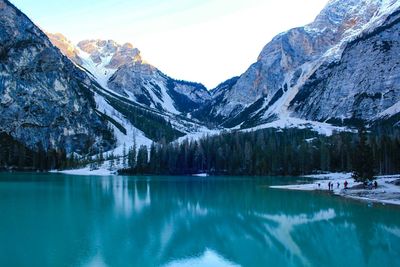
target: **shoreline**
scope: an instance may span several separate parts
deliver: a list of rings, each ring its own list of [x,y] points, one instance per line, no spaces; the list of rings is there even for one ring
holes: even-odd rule
[[[312,191],[329,192],[337,196],[343,197],[366,202],[370,202],[400,206],[400,185],[395,185],[394,182],[398,180],[400,181],[400,174],[376,176],[378,184],[378,188],[375,189],[361,188],[362,183],[356,183],[352,177],[351,179],[351,173],[329,173],[325,174],[298,176],[298,178],[306,178],[314,180],[295,184],[267,186],[272,189],[302,191]],[[97,176],[116,176],[116,172],[108,170],[104,167],[96,170],[90,170],[88,167],[79,169],[59,171],[50,171],[50,173],[56,173],[70,175],[86,176],[90,175]],[[205,178],[209,175],[203,173],[202,174],[188,175],[194,177]],[[329,190],[328,187],[329,182],[333,183],[333,189]],[[344,182],[347,181],[348,185],[347,189],[344,189]],[[339,182],[339,188],[337,185]]]
[[[337,196],[349,198],[357,200],[385,204],[400,205],[400,186],[393,184],[400,179],[400,174],[392,175],[376,176],[378,184],[378,187],[370,189],[366,188],[361,188],[362,183],[356,183],[352,177],[351,179],[351,173],[327,173],[329,174],[311,175],[301,176],[301,177],[314,179],[314,181],[303,183],[278,186],[269,186],[269,188],[283,190],[312,191],[317,191],[330,192]],[[328,184],[329,182],[333,183],[333,190],[328,190]],[[344,189],[344,182],[347,181],[348,185],[347,189]],[[339,182],[339,188],[337,185]]]

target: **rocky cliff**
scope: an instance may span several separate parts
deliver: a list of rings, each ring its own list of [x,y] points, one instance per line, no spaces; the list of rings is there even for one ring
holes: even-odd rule
[[[112,134],[108,129],[106,122],[99,117],[95,111],[95,103],[90,88],[94,85],[86,74],[73,64],[55,48],[44,33],[37,27],[22,13],[9,2],[5,0],[0,0],[0,130],[31,147],[43,146],[44,148],[55,147],[61,147],[69,151],[81,152],[101,146],[105,148],[111,148],[114,142]]]
[[[212,118],[226,127],[240,126],[246,128],[290,117],[309,120],[326,121],[365,119],[397,103],[399,91],[396,87],[398,57],[396,53],[398,46],[398,36],[395,24],[395,14],[400,5],[399,1],[391,0],[331,0],[312,24],[290,30],[275,37],[261,52],[257,60],[233,85],[218,93],[217,102],[214,98],[213,108],[201,111],[200,116]],[[387,28],[389,24],[393,26],[384,32],[379,28]],[[370,32],[381,32],[375,35]]]

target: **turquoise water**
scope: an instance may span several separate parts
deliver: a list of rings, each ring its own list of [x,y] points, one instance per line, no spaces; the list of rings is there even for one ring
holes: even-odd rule
[[[269,189],[267,185],[288,183],[299,178],[243,178],[227,177],[223,178],[165,177],[85,177],[54,174],[13,174],[1,173],[0,178],[0,266],[149,266],[381,266],[400,266],[400,208],[393,206],[386,206],[343,199],[322,193],[285,191]]]

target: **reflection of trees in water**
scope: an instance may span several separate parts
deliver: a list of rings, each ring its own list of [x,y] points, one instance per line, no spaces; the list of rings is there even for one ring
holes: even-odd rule
[[[170,178],[175,181],[139,179],[121,177],[113,178],[96,178],[89,181],[92,198],[90,204],[98,211],[92,218],[92,225],[86,226],[92,234],[91,257],[100,257],[107,264],[115,266],[135,265],[140,266],[155,266],[162,265],[177,259],[192,257],[201,257],[206,251],[211,250],[231,262],[244,266],[251,266],[255,263],[281,265],[313,265],[334,266],[340,264],[364,265],[369,262],[369,256],[375,258],[374,252],[384,246],[393,246],[393,241],[399,241],[399,237],[394,235],[389,236],[390,231],[379,226],[381,221],[384,225],[393,224],[393,219],[380,218],[381,211],[367,208],[365,204],[357,204],[324,196],[317,193],[289,192],[274,190],[267,190],[248,181],[181,181],[177,178]],[[394,256],[400,256],[392,250]],[[128,265],[125,259],[130,259]]]
[[[388,208],[378,204],[373,207],[364,204],[356,203],[357,207],[352,209],[353,211],[350,216],[351,220],[354,225],[354,231],[359,244],[360,254],[364,261],[364,266],[399,266],[400,252],[400,236],[393,234],[393,230],[398,229],[400,223],[399,208],[390,206]],[[381,255],[387,255],[384,257]]]

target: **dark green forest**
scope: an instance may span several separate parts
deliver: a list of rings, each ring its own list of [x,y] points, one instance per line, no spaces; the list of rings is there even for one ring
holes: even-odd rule
[[[323,136],[309,130],[289,129],[280,130],[272,129],[267,129],[254,132],[223,133],[216,136],[205,137],[197,141],[186,140],[180,144],[174,143],[163,145],[155,144],[151,146],[148,160],[146,147],[140,147],[135,161],[130,160],[128,168],[121,170],[120,174],[157,174],[180,175],[202,173],[221,175],[299,175],[317,172],[351,172],[360,165],[360,161],[372,162],[374,174],[391,174],[400,172],[400,135],[398,130],[394,129],[364,133],[365,141],[360,148],[360,134],[356,133],[341,132],[335,133],[331,136]]]
[[[35,170],[44,171],[59,169],[72,168],[78,166],[79,162],[73,156],[67,157],[65,150],[61,149],[49,149],[45,150],[43,146],[39,143],[35,149],[31,149],[14,139],[9,135],[3,132],[0,132],[0,170],[8,170],[31,171]]]
[[[150,148],[143,146],[126,148],[123,158],[100,154],[94,159],[95,152],[78,159],[72,153],[68,158],[65,151],[61,149],[45,149],[39,144],[33,149],[28,148],[4,133],[0,133],[0,169],[29,170],[41,170],[64,169],[80,167],[90,164],[94,168],[106,160],[111,160],[116,166],[121,161],[125,167],[118,173],[138,175],[148,174],[155,175],[187,175],[199,173],[205,173],[217,175],[250,175],[254,176],[271,175],[300,175],[321,172],[351,172],[357,170],[359,175],[371,177],[371,175],[400,173],[400,130],[395,128],[359,133],[337,132],[330,136],[325,136],[306,129],[266,129],[253,132],[240,132],[230,133],[226,132],[213,136],[206,136],[198,140],[185,140],[180,143],[153,143]]]

